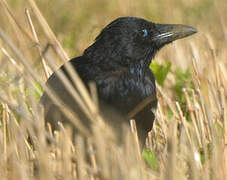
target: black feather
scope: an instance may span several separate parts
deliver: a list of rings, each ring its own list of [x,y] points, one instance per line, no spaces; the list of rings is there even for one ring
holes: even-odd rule
[[[100,109],[106,120],[110,125],[119,130],[124,123],[128,124],[127,114],[142,101],[149,96],[155,100],[150,103],[141,111],[133,117],[136,121],[140,140],[143,145],[147,134],[152,128],[153,122],[155,117],[150,108],[156,108],[157,104],[155,82],[155,78],[149,67],[152,59],[161,47],[175,40],[188,36],[196,32],[196,30],[190,26],[180,25],[156,24],[145,20],[141,18],[131,17],[122,17],[115,20],[105,27],[98,36],[93,44],[85,50],[82,56],[73,59],[69,61],[76,70],[87,87],[89,82],[95,82],[98,90],[98,96],[100,100]],[[90,123],[66,89],[63,84],[58,78],[54,72],[47,81],[47,85],[74,111],[78,114],[85,126],[90,128]],[[67,119],[61,112],[56,105],[55,106],[45,92],[41,99],[45,108],[46,118],[56,129],[57,120],[70,123]],[[64,64],[60,69],[70,78],[66,70]]]

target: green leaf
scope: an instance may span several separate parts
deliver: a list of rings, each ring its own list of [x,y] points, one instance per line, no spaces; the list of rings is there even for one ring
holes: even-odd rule
[[[185,97],[183,92],[183,88],[193,88],[193,83],[191,75],[191,70],[188,68],[184,73],[181,69],[177,68],[179,69],[176,69],[174,73],[175,79],[175,84],[173,88],[176,94],[177,101],[179,102],[181,106],[185,104]]]
[[[150,167],[151,168],[156,171],[158,170],[158,161],[154,152],[151,150],[145,149],[147,150],[143,150],[142,155],[142,156],[146,161]]]
[[[159,85],[163,86],[164,84],[165,78],[166,80],[167,75],[169,72],[171,68],[171,62],[166,61],[162,64],[158,64],[157,62],[153,61],[152,62],[150,65],[150,68],[154,74],[157,82],[158,82]]]

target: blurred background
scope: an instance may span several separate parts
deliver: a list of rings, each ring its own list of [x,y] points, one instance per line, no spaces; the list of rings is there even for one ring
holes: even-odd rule
[[[117,0],[112,1],[102,0],[36,0],[37,5],[53,31],[64,48],[68,53],[70,57],[78,56],[82,53],[84,49],[88,47],[93,41],[102,28],[114,19],[121,16],[138,16],[157,23],[170,23],[185,24],[193,26],[199,30],[199,34],[188,39],[184,39],[183,41],[188,41],[193,38],[199,41],[206,41],[205,35],[210,34],[216,40],[217,46],[225,46],[227,36],[225,31],[227,15],[226,16],[227,5],[226,0],[171,0],[167,1],[163,0],[142,0],[138,1],[128,0],[123,1]],[[26,0],[8,0],[10,7],[13,11],[13,13],[17,20],[27,32],[30,32],[27,20],[25,16],[25,7],[29,8],[29,5]],[[0,13],[1,19],[0,23],[11,37],[15,37],[15,28],[9,25],[9,20],[6,16],[5,11],[1,9]],[[42,32],[38,26],[35,26],[42,43],[46,43],[46,40]],[[174,61],[174,57],[165,55],[165,60]],[[176,41],[176,46],[180,45],[185,46],[190,42],[183,43]],[[176,53],[171,46],[164,49],[168,51]],[[162,55],[166,54],[166,52],[162,50]],[[179,65],[188,65],[184,63],[179,63]],[[205,49],[208,47],[200,47]]]
[[[150,179],[215,179],[225,179],[227,170],[227,109],[226,105],[227,97],[227,0],[221,0],[100,0],[0,0],[0,118],[0,176],[6,179],[31,179],[62,179],[68,179],[84,179],[88,178],[97,180],[101,173],[107,179]],[[41,113],[37,108],[38,101],[42,93],[42,86],[49,75],[44,73],[45,61],[52,71],[71,58],[82,54],[85,49],[90,45],[101,30],[114,19],[121,16],[137,16],[158,23],[190,25],[198,29],[198,33],[185,39],[179,40],[165,47],[159,52],[150,66],[155,75],[158,86],[159,103],[154,127],[149,135],[148,142],[149,151],[143,151],[144,163],[133,144],[126,143],[125,147],[119,147],[115,144],[104,144],[102,138],[107,138],[109,132],[103,130],[93,134],[95,138],[99,137],[99,141],[95,141],[98,169],[96,164],[88,165],[84,154],[85,150],[84,141],[78,138],[76,144],[78,148],[76,157],[74,147],[69,136],[58,136],[54,134],[56,144],[49,146],[45,143],[46,133]],[[28,132],[38,139],[34,140],[35,149],[31,148],[27,140]],[[40,171],[33,174],[35,168]],[[93,161],[94,156],[89,149]],[[71,160],[75,158],[78,164]],[[33,34],[35,29],[37,37]],[[50,66],[52,62],[56,67]],[[31,170],[31,165],[36,167]],[[74,173],[79,169],[78,174]],[[36,173],[40,176],[33,176]]]

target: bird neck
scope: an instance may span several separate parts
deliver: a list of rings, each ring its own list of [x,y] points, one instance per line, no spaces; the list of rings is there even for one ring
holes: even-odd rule
[[[108,49],[101,48],[103,44],[96,45],[97,43],[96,41],[96,43],[87,48],[84,52],[83,56],[84,56],[91,61],[93,65],[97,67],[97,66],[103,71],[128,71],[128,72],[139,76],[143,75],[146,70],[149,69],[149,66],[152,60],[156,53],[156,51],[148,51],[144,56],[140,56],[136,57],[135,56],[131,57],[126,55],[120,51],[117,47],[112,49]]]
[[[149,64],[151,63],[145,63],[148,61],[141,60],[135,63],[131,63],[129,66],[129,72],[132,74],[137,76],[139,80],[143,79],[145,73],[149,68]]]

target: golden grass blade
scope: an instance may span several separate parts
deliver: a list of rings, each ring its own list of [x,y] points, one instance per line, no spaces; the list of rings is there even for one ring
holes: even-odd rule
[[[46,63],[46,61],[43,56],[42,53],[41,49],[39,45],[40,43],[38,37],[31,19],[30,14],[28,9],[25,9],[25,12],[30,26],[33,36],[35,40],[36,45],[37,43],[37,48],[38,48],[41,59],[41,60],[45,73],[47,79],[49,78],[52,72],[51,73]]]

